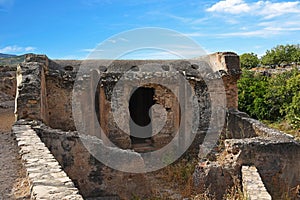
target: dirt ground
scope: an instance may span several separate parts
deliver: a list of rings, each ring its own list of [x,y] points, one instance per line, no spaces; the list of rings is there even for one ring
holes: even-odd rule
[[[23,199],[25,200],[29,199],[30,185],[27,176],[26,178],[26,173],[18,154],[18,149],[16,141],[11,131],[11,127],[14,122],[14,118],[13,109],[9,108],[10,109],[0,109],[0,200],[15,200],[15,199],[19,200]]]

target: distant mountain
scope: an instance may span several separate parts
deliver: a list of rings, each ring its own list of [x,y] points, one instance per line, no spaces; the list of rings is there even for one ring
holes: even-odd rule
[[[0,66],[15,66],[20,63],[24,61],[25,57],[25,55],[16,56],[12,55],[8,55],[9,57],[1,57],[3,54],[1,54],[0,55]],[[8,54],[5,54],[3,55],[7,55]]]
[[[6,54],[0,53],[0,58],[8,58],[15,57],[17,55]]]

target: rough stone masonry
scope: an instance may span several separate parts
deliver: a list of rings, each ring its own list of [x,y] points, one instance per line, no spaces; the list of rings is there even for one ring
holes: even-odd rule
[[[157,78],[170,78],[170,74],[182,74],[192,87],[192,91],[197,97],[197,104],[199,108],[199,126],[197,130],[196,137],[188,152],[197,159],[197,154],[209,128],[209,121],[212,111],[213,102],[210,97],[208,84],[198,73],[200,67],[187,60],[159,61],[144,61],[126,60],[114,61],[107,65],[108,61],[90,61],[83,64],[96,66],[96,70],[82,74],[77,73],[83,61],[49,60],[46,56],[29,54],[17,69],[16,116],[18,121],[14,128],[16,134],[23,137],[18,140],[26,140],[26,137],[39,137],[45,146],[38,142],[41,148],[48,148],[66,174],[58,170],[62,179],[56,179],[57,183],[53,183],[53,191],[61,191],[60,187],[67,187],[68,195],[74,195],[79,198],[77,188],[80,194],[85,198],[105,197],[115,199],[130,199],[136,196],[143,198],[156,197],[167,198],[161,193],[162,188],[170,186],[168,195],[178,199],[184,198],[169,183],[161,181],[161,185],[153,184],[155,173],[145,174],[134,174],[121,172],[105,166],[91,155],[84,146],[78,135],[74,121],[72,110],[72,93],[76,76],[80,76],[81,80],[88,83],[87,88],[79,88],[79,92],[84,94],[88,106],[82,107],[83,113],[91,113],[90,116],[82,116],[78,113],[82,126],[95,130],[95,120],[99,122],[107,138],[121,149],[107,147],[112,154],[120,152],[134,157],[131,167],[143,166],[143,157],[138,153],[160,149],[171,141],[185,115],[190,115],[179,108],[177,96],[184,94],[180,89],[175,87],[175,93],[158,84],[142,84],[136,95],[136,99],[131,102],[133,106],[127,101],[121,101],[137,119],[144,123],[147,119],[135,107],[139,106],[141,101],[149,106],[158,105],[165,109],[165,116],[161,112],[156,115],[165,117],[166,123],[162,130],[156,135],[151,135],[151,130],[148,138],[141,140],[121,130],[114,120],[111,107],[113,88],[126,71],[139,72],[141,66],[159,64],[163,66],[163,71],[154,75],[150,73],[142,73],[141,81],[148,77]],[[300,183],[300,146],[292,137],[267,127],[237,110],[238,97],[237,82],[241,74],[239,58],[236,54],[228,52],[211,54],[206,61],[211,62],[212,70],[205,73],[213,86],[217,80],[222,80],[224,87],[224,102],[225,121],[219,144],[225,144],[215,147],[207,157],[199,161],[192,176],[191,195],[208,191],[220,200],[230,187],[234,185],[235,179],[242,181],[241,169],[244,165],[256,167],[267,190],[274,199],[280,199],[287,196],[296,199],[298,194],[295,189]],[[30,177],[33,182],[33,191],[37,191],[40,181],[35,177],[46,177],[43,181],[51,183],[54,176],[48,176],[43,167],[38,167],[40,158],[34,157],[38,160],[35,164],[38,176],[27,166]],[[92,138],[93,144],[106,146],[110,143],[99,137],[99,133],[93,131],[85,134],[88,139]],[[22,157],[25,161],[27,155],[36,153],[29,149],[36,144],[24,144],[20,142],[19,147],[29,145],[28,152],[22,153]],[[125,87],[118,92],[130,94],[133,92]],[[90,86],[97,89],[95,94],[86,89]],[[177,142],[184,145],[185,139]],[[74,187],[69,181],[68,176],[73,181]],[[37,198],[40,194],[34,194],[32,198]],[[53,194],[45,192],[41,196]],[[122,124],[131,124],[128,120]],[[126,79],[131,80],[130,74]],[[99,76],[101,81],[97,82]],[[61,193],[52,192],[61,195]]]

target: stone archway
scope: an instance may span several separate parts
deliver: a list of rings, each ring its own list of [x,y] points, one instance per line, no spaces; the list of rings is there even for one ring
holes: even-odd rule
[[[130,136],[132,144],[146,143],[150,141],[151,141],[152,133],[152,127],[150,126],[146,126],[151,123],[151,108],[156,102],[154,99],[155,89],[153,88],[144,87],[140,87],[135,90],[134,89],[129,102],[129,108],[130,114],[132,121],[130,119],[130,130],[131,136]],[[132,135],[133,132],[138,134],[138,133],[142,131],[143,131],[143,136],[148,136],[144,138],[142,138],[136,137]],[[135,126],[134,127],[133,122],[137,125],[139,126]]]

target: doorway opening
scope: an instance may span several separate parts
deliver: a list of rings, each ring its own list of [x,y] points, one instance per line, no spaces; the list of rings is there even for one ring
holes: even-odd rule
[[[130,115],[132,120],[130,120],[130,134],[131,141],[133,145],[136,144],[147,143],[151,144],[152,131],[151,120],[151,112],[150,108],[157,102],[154,100],[154,96],[155,92],[154,88],[140,87],[139,86],[132,94],[129,103],[129,107]],[[140,135],[142,137],[137,137]]]

